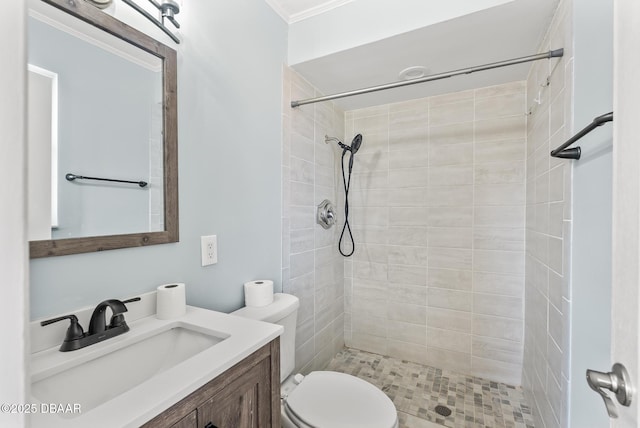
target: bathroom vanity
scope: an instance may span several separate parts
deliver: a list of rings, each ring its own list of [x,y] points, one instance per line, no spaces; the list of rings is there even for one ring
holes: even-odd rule
[[[42,327],[37,320],[31,324],[32,349],[31,360],[31,404],[36,411],[31,416],[32,427],[62,427],[66,428],[96,426],[133,427],[280,427],[280,374],[279,337],[283,330],[281,326],[187,305],[186,315],[168,320],[157,319],[155,315],[156,292],[141,294],[141,300],[127,305],[125,316],[131,331],[84,348],[68,352],[59,351],[67,326],[60,322]],[[94,308],[84,308],[73,312],[82,326],[87,325]],[[50,404],[70,406],[80,411],[70,413],[42,411]]]
[[[225,372],[142,426],[148,428],[170,427],[175,428],[218,427],[280,427],[280,396],[279,339],[278,337]]]

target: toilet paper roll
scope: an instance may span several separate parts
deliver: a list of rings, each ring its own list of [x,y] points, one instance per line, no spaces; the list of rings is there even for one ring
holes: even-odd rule
[[[165,320],[180,317],[186,313],[186,302],[185,283],[172,283],[170,284],[165,284],[157,287],[157,311],[156,316],[158,319]]]
[[[269,305],[273,302],[273,281],[269,280],[256,280],[244,284],[245,296],[245,305],[251,307],[257,307]]]

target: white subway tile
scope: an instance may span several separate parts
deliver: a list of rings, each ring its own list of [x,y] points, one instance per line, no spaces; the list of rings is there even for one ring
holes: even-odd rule
[[[473,175],[475,184],[500,184],[525,183],[525,165],[524,161],[511,161],[506,163],[488,163],[475,165]]]
[[[401,169],[391,169],[389,172],[389,179],[388,188],[403,188],[422,187],[426,187],[428,183],[428,172],[427,168],[405,168]]]
[[[489,360],[472,356],[471,367],[470,373],[475,376],[490,379],[494,381],[501,382],[511,385],[521,385],[521,378],[522,368],[521,364],[512,364],[499,361]]]
[[[361,312],[356,312],[352,314],[352,333],[359,333],[386,338],[387,336],[387,322],[386,317],[380,316],[385,314],[373,314]]]
[[[475,102],[475,120],[480,120],[507,117],[508,116],[524,116],[525,112],[525,96],[524,92],[513,92],[511,93],[488,97],[477,98]]]
[[[473,186],[429,186],[427,201],[429,207],[464,207],[471,206],[473,202]]]
[[[526,141],[523,137],[519,139],[477,142],[474,145],[474,158],[476,163],[499,162],[521,161],[525,160],[526,148]]]
[[[355,300],[364,299],[363,301],[372,300],[383,301],[386,297],[388,285],[386,281],[379,281],[353,278],[352,283],[352,295]]]
[[[439,126],[433,126],[429,127],[429,144],[430,148],[442,147],[450,144],[471,143],[473,142],[473,134],[474,122],[470,122]]]
[[[503,296],[501,295],[474,293],[473,298],[473,312],[477,314],[491,315],[522,320],[524,317],[523,301],[521,297]]]
[[[455,331],[433,328],[429,327],[426,334],[428,346],[462,353],[471,354],[471,335],[467,333],[463,333]]]
[[[431,97],[428,99],[430,108],[436,107],[445,104],[467,100],[472,100],[474,96],[474,90],[465,90],[467,91],[462,91],[444,94]]]
[[[467,99],[461,101],[431,106],[429,112],[429,126],[438,126],[464,122],[469,122],[474,120],[474,104],[473,99]]]
[[[427,354],[426,363],[429,365],[447,370],[451,370],[464,373],[469,373],[471,369],[471,359],[470,354],[457,352],[428,346],[427,349]]]
[[[523,321],[509,318],[504,318],[478,314],[474,314],[472,323],[473,325],[473,334],[480,336],[490,337],[518,342],[522,342],[523,338]]]
[[[388,339],[392,340],[415,344],[426,346],[427,338],[427,329],[425,325],[413,324],[400,321],[391,320],[387,322]]]
[[[479,206],[504,205],[510,205],[523,206],[525,203],[525,183],[518,183],[516,184],[484,184],[474,186],[474,205]]]
[[[449,165],[447,166],[434,166],[428,169],[428,183],[432,186],[444,186],[467,185],[473,184],[474,180],[474,171],[472,165]]]
[[[525,239],[524,228],[485,228],[475,227],[473,234],[473,248],[476,249],[496,250],[515,251],[524,251],[525,247]]]
[[[509,251],[478,250],[474,250],[473,255],[473,267],[475,271],[500,273],[524,275],[524,251],[519,251],[515,252]]]
[[[410,265],[421,266],[427,266],[428,252],[426,247],[396,246],[388,246],[387,261],[390,264]]]
[[[449,309],[459,311],[471,312],[472,310],[474,296],[472,293],[464,291],[459,291],[448,289],[429,287],[427,297],[427,303],[430,308],[434,307],[435,308]]]
[[[470,249],[444,248],[438,247],[429,247],[428,264],[429,268],[460,269],[465,269],[470,270],[472,267],[472,250]]]
[[[392,207],[388,209],[389,215],[389,220],[388,224],[391,226],[426,226],[427,222],[427,208],[417,207]]]
[[[431,247],[472,249],[472,228],[456,228],[434,227],[428,227],[428,246]]]
[[[473,144],[469,142],[470,143],[450,144],[432,144],[429,148],[429,166],[433,167],[438,166],[450,165],[471,164],[473,161]]]
[[[290,188],[291,196],[290,194],[291,205],[296,206],[309,206],[314,205],[314,189],[313,185],[297,182],[291,182]]]
[[[352,346],[357,349],[360,349],[366,351],[383,355],[386,355],[388,351],[388,344],[386,339],[384,338],[362,333],[353,332],[351,340]]]
[[[432,308],[430,307],[427,313],[427,326],[430,328],[436,328],[461,332],[466,333],[471,333],[472,329],[472,314],[469,312],[449,310],[450,309]]]
[[[387,195],[387,205],[390,207],[398,207],[400,206],[405,207],[420,206],[418,207],[426,206],[427,202],[428,191],[426,187],[421,187],[419,188],[411,188],[389,189]]]
[[[314,250],[314,229],[298,229],[290,231],[290,250],[291,254],[301,253],[309,251]]]
[[[483,120],[479,120],[475,122],[475,141],[488,141],[505,140],[520,139],[526,137],[526,116],[523,114],[521,115],[503,118]]]
[[[523,353],[523,345],[521,342],[517,342],[487,337],[473,336],[472,341],[472,353],[474,357],[515,364],[521,364]]]
[[[423,285],[399,284],[390,283],[387,287],[387,296],[389,300],[402,303],[409,303],[421,305],[426,305],[427,301],[427,287]]]
[[[427,230],[423,227],[389,227],[388,232],[388,245],[426,246],[427,244]]]
[[[387,316],[389,320],[401,321],[414,324],[426,325],[427,319],[427,306],[404,303],[394,302],[387,302]]]
[[[355,251],[353,255],[352,260],[368,262],[383,263],[387,263],[387,259],[389,250],[386,245],[378,244],[361,244],[357,245]]]
[[[479,272],[473,272],[473,288],[475,292],[497,294],[518,297],[524,297],[524,275],[515,275]]]
[[[512,206],[476,206],[474,209],[474,222],[475,226],[489,227],[493,226],[504,227],[524,227],[525,223],[525,207],[521,205],[516,205]]]
[[[456,207],[428,207],[428,226],[437,227],[471,227],[473,223],[473,207],[469,206],[460,206]]]
[[[374,133],[382,133],[388,131],[389,123],[389,118],[388,114],[381,114],[383,115],[370,116],[358,118],[354,118],[354,128],[357,132],[362,134],[363,136],[367,134]]]
[[[428,287],[444,288],[454,290],[472,291],[472,270],[452,269],[448,269],[428,268]]]
[[[308,251],[303,253],[297,254],[292,254],[290,257],[290,273],[292,279],[313,272],[314,266],[314,251]]]
[[[428,166],[428,146],[425,144],[418,147],[414,147],[409,150],[404,149],[404,145],[396,146],[396,142],[392,142],[389,147],[388,160],[388,164],[389,168],[403,168],[426,167]]]
[[[423,364],[427,350],[426,346],[388,339],[388,355],[392,357]],[[414,418],[423,422],[423,419]]]
[[[501,96],[511,94],[524,94],[526,89],[526,81],[522,80],[498,85],[475,89],[475,97],[477,101],[481,98],[488,97]]]
[[[353,277],[363,279],[369,279],[381,281],[387,281],[387,273],[388,267],[386,264],[376,263],[362,262],[358,262],[354,261],[353,266]]]
[[[427,268],[418,266],[400,265],[388,264],[388,279],[390,283],[410,284],[419,285],[426,285],[427,279]]]

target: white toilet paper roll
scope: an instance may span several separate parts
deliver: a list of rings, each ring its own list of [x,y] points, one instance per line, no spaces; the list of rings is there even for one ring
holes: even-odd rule
[[[157,287],[157,310],[156,317],[163,320],[176,318],[186,314],[186,302],[185,283],[172,283],[170,284],[165,284]]]
[[[245,296],[245,306],[256,307],[270,305],[273,301],[273,281],[269,280],[256,280],[244,284]]]

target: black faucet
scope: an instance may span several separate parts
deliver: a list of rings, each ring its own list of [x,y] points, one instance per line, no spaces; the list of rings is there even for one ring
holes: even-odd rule
[[[119,300],[115,299],[109,299],[111,300],[106,300],[97,305],[92,314],[90,321],[88,335],[92,335],[104,333],[108,329],[123,325],[126,326],[126,323],[122,314],[127,311],[125,304]],[[105,313],[107,308],[111,308],[113,315],[109,327],[106,326],[106,315]],[[113,325],[115,317],[120,317],[117,325]]]
[[[91,317],[88,332],[84,332],[75,315],[68,315],[40,322],[42,327],[65,319],[70,319],[70,324],[59,350],[63,352],[71,351],[83,348],[129,331],[129,328],[125,321],[123,313],[127,311],[125,303],[140,301],[141,297],[138,297],[122,301],[115,299],[106,300],[97,305]],[[106,325],[106,317],[105,313],[107,308],[111,308],[112,316],[109,325]]]

